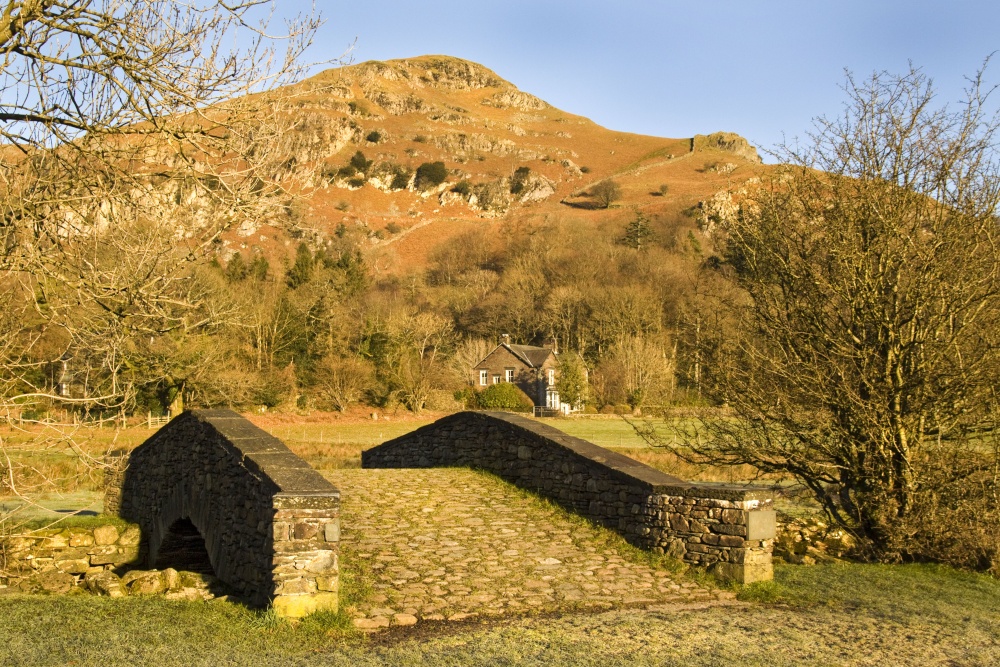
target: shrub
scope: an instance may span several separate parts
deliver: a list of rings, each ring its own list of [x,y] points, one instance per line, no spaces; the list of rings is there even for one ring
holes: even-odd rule
[[[376,130],[372,130],[366,137],[366,141],[372,143],[376,143],[376,144],[380,142],[382,138],[382,134]]]
[[[388,233],[394,235],[400,232],[402,229],[395,221],[391,221],[386,225],[385,229]]]
[[[367,182],[363,176],[357,176],[359,177],[350,178],[348,181],[348,185],[355,188],[362,187]]]
[[[471,194],[472,190],[472,186],[468,180],[462,180],[451,189],[451,191],[460,194],[465,197],[467,197]]]
[[[669,189],[669,185],[664,183],[659,186],[658,191],[659,195],[661,196],[665,196]]]
[[[366,173],[371,165],[373,163],[365,157],[362,151],[359,150],[354,154],[350,160],[350,164],[357,172]]]
[[[417,143],[426,143],[428,140],[426,136],[424,135],[418,135],[414,136],[413,141]]]
[[[587,166],[581,166],[580,169],[581,173],[585,174],[590,173],[591,169]]]
[[[390,189],[395,190],[401,190],[408,187],[411,173],[407,168],[397,165],[393,168],[394,174],[390,185]]]
[[[470,387],[466,387],[457,391],[453,395],[455,400],[461,403],[465,409],[474,409],[478,408],[477,393]]]
[[[512,194],[518,194],[523,191],[528,179],[530,172],[530,168],[526,166],[520,166],[514,173],[512,177],[510,190]]]
[[[294,373],[289,369],[271,371],[261,378],[253,393],[254,402],[258,405],[262,405],[268,408],[274,408],[284,403],[290,399],[295,388]]]
[[[416,180],[415,184],[418,189],[425,189],[439,185],[444,182],[447,177],[447,168],[443,162],[438,161],[431,163],[424,163],[419,166],[416,172]]]
[[[333,182],[338,177],[339,173],[339,169],[331,165],[324,165],[321,171],[322,178],[328,182]]]
[[[353,177],[357,173],[357,169],[353,165],[349,164],[340,168],[335,172],[337,177],[342,178],[349,178]]]
[[[500,410],[518,412],[531,412],[534,407],[533,401],[521,390],[514,384],[505,382],[493,385],[478,394],[477,402],[481,408],[491,410]]]

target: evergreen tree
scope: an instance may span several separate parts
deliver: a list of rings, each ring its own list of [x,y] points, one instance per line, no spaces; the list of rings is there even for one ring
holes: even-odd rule
[[[556,383],[556,387],[559,392],[560,400],[576,409],[581,409],[589,398],[589,387],[586,367],[582,358],[578,353],[566,353],[560,354],[558,364],[558,377]]]
[[[647,218],[641,213],[637,213],[636,218],[627,225],[625,233],[621,241],[623,244],[637,250],[642,250],[647,249],[650,243],[654,240],[655,236]]]
[[[225,271],[226,278],[231,282],[239,282],[245,279],[249,273],[247,265],[243,258],[241,253],[237,252],[232,257],[227,264]]]
[[[313,270],[313,256],[307,244],[303,242],[298,246],[294,263],[287,273],[287,283],[290,288],[294,289],[306,283],[311,279]]]

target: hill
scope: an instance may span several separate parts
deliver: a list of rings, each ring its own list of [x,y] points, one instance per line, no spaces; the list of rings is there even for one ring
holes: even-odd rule
[[[444,241],[477,226],[495,229],[500,221],[558,220],[577,226],[594,227],[637,210],[652,219],[674,218],[727,186],[750,177],[761,160],[744,138],[728,133],[673,139],[610,131],[585,118],[558,109],[507,82],[482,65],[444,56],[424,56],[410,59],[367,63],[327,70],[282,92],[290,95],[289,113],[294,121],[282,148],[290,165],[313,170],[301,192],[308,199],[287,224],[247,222],[224,238],[223,258],[237,249],[260,248],[278,256],[289,237],[301,237],[317,248],[328,245],[333,235],[346,227],[367,239],[366,249],[387,272],[397,274],[425,268],[432,252]],[[621,187],[621,198],[605,210],[588,194],[596,183],[613,178]],[[443,162],[443,182],[418,177],[419,166]]]

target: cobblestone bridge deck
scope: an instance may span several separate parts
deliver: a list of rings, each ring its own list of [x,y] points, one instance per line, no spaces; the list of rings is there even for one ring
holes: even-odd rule
[[[342,491],[341,570],[366,574],[373,586],[373,595],[350,611],[361,629],[413,624],[420,620],[453,620],[530,612],[621,607],[661,608],[676,605],[732,604],[732,593],[702,587],[623,556],[620,537],[543,502],[491,476],[467,470],[453,469],[408,469],[336,470],[323,473]]]

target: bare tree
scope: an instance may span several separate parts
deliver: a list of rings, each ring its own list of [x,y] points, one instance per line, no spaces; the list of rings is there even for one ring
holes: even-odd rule
[[[603,399],[607,402],[627,402],[631,407],[639,409],[651,405],[658,405],[670,399],[675,385],[675,365],[666,345],[660,344],[654,337],[624,336],[612,346],[609,353],[601,362],[597,370]]]
[[[289,127],[283,104],[288,94],[274,87],[294,81],[304,70],[298,60],[320,23],[317,16],[299,17],[278,38],[267,34],[269,1],[185,3],[174,0],[85,0],[69,3],[46,0],[7,1],[0,17],[0,136],[6,156],[0,165],[0,268],[35,296],[37,316],[65,330],[65,348],[87,351],[92,363],[109,371],[117,405],[125,398],[114,380],[126,346],[99,344],[196,329],[211,321],[190,265],[230,225],[279,216],[287,205],[287,157],[273,148]]]
[[[472,337],[459,342],[452,357],[452,367],[456,376],[462,378],[465,384],[475,384],[479,379],[473,376],[474,370],[479,363],[496,347],[496,343],[492,343],[484,339]]]
[[[820,118],[806,147],[785,147],[779,155],[787,161],[744,198],[738,214],[721,221],[726,274],[740,293],[722,306],[730,319],[725,336],[707,330],[700,347],[706,361],[705,393],[730,406],[737,419],[705,421],[701,440],[688,441],[698,459],[718,463],[751,464],[764,471],[790,474],[811,490],[831,516],[861,539],[873,559],[892,560],[907,556],[946,559],[962,565],[997,568],[1000,561],[996,428],[1000,379],[1000,251],[997,216],[1000,188],[997,147],[998,116],[990,114],[981,71],[972,81],[960,108],[935,107],[933,89],[924,74],[914,68],[902,76],[878,73],[863,81],[847,76],[845,113],[837,118]],[[995,536],[972,543],[971,533]]]
[[[22,313],[0,360],[0,412],[10,420],[26,409],[56,404],[125,410],[136,390],[129,373],[150,359],[160,337],[197,330],[213,321],[214,312],[192,268],[195,260],[231,225],[281,215],[289,200],[287,156],[275,148],[288,130],[289,117],[284,111],[289,89],[278,87],[296,80],[304,71],[299,59],[321,22],[316,14],[297,18],[277,37],[268,32],[270,3],[262,0],[187,2],[170,0],[11,0],[0,4],[0,299],[17,307],[2,314]],[[87,389],[83,395],[64,395],[43,370],[71,355]],[[12,474],[5,492],[28,498]],[[10,526],[0,514],[0,529]]]
[[[608,179],[597,183],[590,189],[590,194],[601,208],[610,208],[613,203],[621,199],[622,193],[621,186],[614,180]]]
[[[360,400],[375,378],[371,363],[355,357],[344,358],[327,355],[321,359],[316,370],[316,389],[322,404],[329,405],[344,413],[350,405]]]

